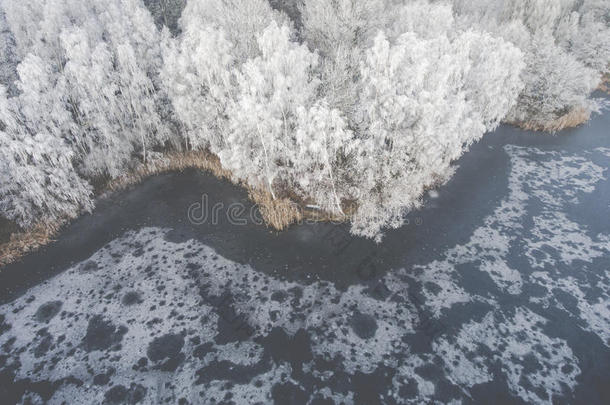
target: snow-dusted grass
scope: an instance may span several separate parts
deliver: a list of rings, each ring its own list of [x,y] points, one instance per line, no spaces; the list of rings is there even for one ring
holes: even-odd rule
[[[610,94],[610,73],[606,73],[603,77],[598,89],[607,93]]]
[[[34,251],[50,242],[59,229],[59,224],[38,224],[24,231],[18,231],[12,234],[7,242],[0,244],[0,272],[1,267],[14,261],[29,252]]]
[[[213,154],[205,150],[200,151],[174,152],[163,154],[158,154],[146,164],[140,164],[131,171],[109,181],[105,187],[107,191],[116,191],[121,190],[138,183],[151,176],[172,171],[182,171],[189,168],[194,168],[210,172],[215,176],[221,179],[231,179],[232,177],[230,172],[222,167],[218,158]]]
[[[554,133],[564,129],[576,127],[585,123],[590,119],[591,111],[584,107],[579,107],[573,108],[570,111],[556,119],[549,121],[545,121],[541,122],[532,120],[533,121],[509,121],[508,124],[515,125],[526,130],[539,131]]]

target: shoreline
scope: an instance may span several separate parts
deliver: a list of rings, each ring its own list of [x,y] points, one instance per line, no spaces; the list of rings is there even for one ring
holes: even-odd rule
[[[230,171],[222,167],[217,156],[205,150],[200,151],[174,152],[167,153],[147,164],[140,163],[127,174],[110,180],[97,187],[96,206],[117,192],[139,185],[145,180],[158,175],[194,169],[209,173],[219,180],[225,180],[247,192],[249,200],[258,206],[266,227],[279,232],[304,221],[341,223],[349,222],[354,210],[348,211],[345,217],[337,217],[323,211],[309,209],[307,203],[284,193],[274,200],[264,187],[254,188],[242,182],[233,179]],[[11,233],[7,241],[0,243],[0,271],[9,264],[19,260],[29,253],[33,253],[52,242],[66,227],[87,213],[81,213],[73,218],[67,218],[58,223],[50,224],[38,223],[29,229]],[[591,112],[581,108],[572,110],[567,114],[544,126],[525,122],[505,122],[504,124],[522,131],[545,132],[554,135],[558,132],[578,128],[591,120]],[[602,85],[610,80],[610,75],[606,75],[599,89],[609,95],[607,88],[603,90]]]
[[[225,180],[247,192],[249,199],[253,204],[257,205],[265,226],[279,232],[284,230],[292,225],[301,223],[305,220],[315,222],[332,222],[341,223],[349,220],[349,215],[342,218],[337,217],[323,211],[309,208],[305,202],[283,196],[278,197],[274,200],[265,188],[253,188],[243,182],[234,180],[230,172],[221,166],[218,157],[207,151],[188,151],[186,152],[171,152],[152,162],[145,165],[141,163],[127,174],[110,180],[101,186],[95,198],[95,206],[108,199],[115,193],[128,190],[139,185],[144,181],[152,177],[164,174],[179,173],[189,169],[199,170],[203,173],[208,173],[218,180]],[[32,253],[52,242],[70,223],[88,213],[83,211],[73,218],[68,218],[56,223],[38,223],[28,229],[10,233],[8,242],[0,243],[0,273],[5,266],[18,260],[27,254]],[[11,227],[17,226],[11,223]]]
[[[437,192],[423,197],[423,207],[406,214],[404,227],[387,231],[382,243],[351,235],[347,224],[302,221],[302,225],[292,226],[281,232],[262,226],[261,222],[233,223],[225,216],[232,204],[239,203],[249,210],[253,205],[246,189],[197,169],[187,169],[148,177],[133,187],[107,194],[90,214],[84,214],[67,224],[45,245],[0,269],[0,296],[4,302],[23,293],[28,288],[54,276],[74,264],[85,260],[108,243],[126,233],[146,227],[157,227],[171,229],[172,240],[197,240],[215,249],[218,253],[239,263],[248,263],[265,273],[290,279],[317,278],[344,284],[351,282],[361,256],[373,260],[375,275],[391,269],[434,260],[434,252],[428,246],[447,246],[463,243],[463,238],[479,226],[482,218],[492,213],[507,189],[506,176],[511,166],[504,148],[509,145],[552,151],[563,151],[573,154],[610,146],[605,135],[610,112],[593,117],[590,124],[564,133],[571,136],[541,136],[504,124],[477,143],[457,162],[456,174]],[[196,223],[189,220],[189,206],[202,202],[202,195],[207,195],[210,209],[215,205],[223,207],[219,220]],[[606,230],[599,221],[593,221],[592,233]],[[339,255],[335,251],[346,246],[345,252]],[[594,210],[586,210],[577,215],[587,215]],[[479,176],[483,169],[487,176]]]
[[[567,129],[576,128],[588,122],[591,118],[592,112],[582,107],[571,109],[569,112],[558,118],[550,122],[543,124],[531,121],[507,121],[506,123],[522,129],[524,130],[538,132],[546,132],[552,135],[560,131]]]

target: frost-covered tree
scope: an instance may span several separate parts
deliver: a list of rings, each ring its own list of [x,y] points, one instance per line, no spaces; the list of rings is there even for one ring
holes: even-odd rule
[[[162,25],[166,27],[176,36],[180,31],[178,21],[186,5],[186,0],[143,0],[144,4],[150,11],[154,18],[156,25],[161,29]]]
[[[223,30],[210,27],[202,28],[195,19],[192,24],[186,24],[178,41],[168,40],[165,47],[162,76],[174,109],[182,124],[186,148],[209,148],[216,151],[223,149],[228,117],[226,111],[235,91],[235,75],[233,71],[235,64],[235,57],[231,43],[226,39]]]
[[[294,160],[294,131],[298,122],[297,113],[298,108],[310,108],[315,102],[318,82],[313,73],[318,61],[317,55],[311,52],[304,46],[290,41],[290,29],[285,26],[279,27],[273,22],[257,38],[261,55],[244,63],[238,78],[238,87],[235,101],[229,108],[230,127],[227,135],[226,146],[219,154],[222,163],[238,177],[253,185],[264,184],[275,199],[275,184],[285,182],[290,176],[291,166],[290,162]]]
[[[45,11],[45,4],[35,0],[12,1],[6,0],[1,0],[0,5],[5,15],[6,21],[16,45],[16,50],[19,58],[23,58],[32,47],[37,40],[36,35],[39,29],[39,25],[43,18]]]
[[[280,26],[287,18],[272,10],[266,2],[250,2],[245,6],[238,1],[196,0],[189,2],[181,21],[182,33],[178,39],[168,41],[163,76],[175,109],[185,128],[188,144],[192,147],[208,147],[220,156],[222,164],[233,172],[235,176],[255,186],[263,184],[275,198],[277,188],[294,188],[305,198],[310,198],[334,211],[340,211],[339,183],[333,171],[341,144],[350,136],[339,112],[331,109],[318,96],[319,81],[316,76],[319,60],[316,54],[294,42],[295,32],[287,25]],[[325,202],[331,194],[330,203]]]
[[[484,132],[494,128],[512,105],[520,87],[519,75],[521,53],[510,45],[483,34],[468,32],[450,38],[445,34],[426,40],[411,32],[407,32],[392,43],[380,32],[373,46],[368,50],[360,71],[362,83],[357,112],[359,143],[355,166],[358,171],[359,206],[351,228],[356,234],[379,238],[381,228],[401,226],[405,212],[418,205],[420,197],[425,189],[447,179],[452,173],[451,162],[459,157],[467,146],[482,136]],[[497,108],[490,108],[487,104],[491,98],[497,98]],[[509,62],[504,66],[498,60]],[[501,85],[505,92],[497,91]]]
[[[311,49],[319,52],[322,57],[320,68],[322,79],[324,83],[322,90],[324,96],[333,108],[338,108],[350,116],[353,112],[358,90],[358,84],[359,64],[363,57],[365,49],[371,45],[374,37],[380,29],[385,29],[391,14],[386,7],[386,0],[357,1],[351,0],[337,0],[333,1],[319,0],[304,0],[301,5],[302,37]]]
[[[379,0],[371,2],[305,0],[301,6],[302,37],[311,49],[319,51],[320,57],[321,94],[329,100],[331,107],[341,111],[350,130],[349,151],[342,151],[342,165],[350,168],[350,175],[340,177],[346,191],[341,195],[349,199],[355,198],[358,208],[351,229],[358,234],[378,238],[383,228],[400,226],[406,212],[417,205],[424,190],[447,178],[452,173],[451,162],[459,157],[470,143],[482,136],[485,131],[493,129],[513,106],[522,85],[519,75],[523,67],[522,53],[505,41],[484,33],[461,29],[454,20],[451,5],[421,1],[400,2]]]
[[[272,21],[281,22],[286,21],[286,17],[273,10],[265,0],[189,0],[180,21],[181,35],[175,39],[166,39],[164,49],[164,64],[162,72],[163,80],[175,111],[182,124],[187,148],[209,148],[215,153],[219,153],[225,146],[225,139],[228,122],[227,108],[234,98],[236,87],[236,73],[245,61],[261,54],[256,39]]]
[[[79,132],[79,123],[74,121],[74,117],[77,113],[74,101],[69,98],[65,77],[54,72],[54,64],[33,54],[28,54],[17,67],[19,79],[17,83],[19,94],[14,102],[18,107],[22,117],[20,121],[27,131],[32,134],[41,133],[48,133],[59,139],[71,139],[72,134]]]
[[[609,72],[610,54],[610,3],[597,0],[516,0],[502,1],[480,0],[476,1],[452,0],[453,5],[462,26],[486,30],[511,42],[524,52],[527,66],[523,74],[525,86],[518,103],[506,120],[537,129],[558,129],[564,126],[577,124],[588,118],[590,112],[598,109],[601,104],[589,97],[604,73]]]
[[[347,128],[347,124],[339,110],[330,108],[325,101],[317,102],[309,108],[299,107],[296,112],[296,124],[292,148],[294,148],[293,163],[290,173],[292,187],[305,200],[310,200],[319,206],[322,210],[339,215],[345,215],[342,205],[343,201],[354,199],[354,190],[349,179],[352,174],[351,170],[351,161],[356,144],[353,138],[353,133]]]
[[[261,55],[245,63],[239,76],[236,100],[229,109],[230,126],[225,147],[220,153],[221,162],[238,177],[255,186],[264,185],[275,199],[277,188],[292,190],[330,212],[342,213],[341,203],[347,196],[346,184],[341,177],[342,159],[350,152],[352,136],[338,110],[329,108],[325,100],[318,99],[318,89],[320,82],[316,75],[319,58],[306,47],[291,41],[291,29],[286,26],[279,27],[274,22],[257,38]]]
[[[36,133],[27,132],[14,98],[8,99],[4,87],[0,86],[0,215],[15,221],[22,227],[27,227],[36,222],[52,224],[65,218],[72,218],[82,211],[92,209],[91,188],[88,183],[78,176],[72,164],[73,152],[56,134],[42,130]]]
[[[17,73],[16,69],[18,62],[14,37],[7,23],[5,13],[0,6],[0,85],[4,85],[10,95],[16,94],[16,90],[15,83],[17,79]]]
[[[73,146],[81,173],[88,176],[103,174],[117,176],[137,151],[146,162],[147,151],[151,146],[165,142],[170,136],[166,118],[169,114],[167,100],[160,91],[159,72],[161,62],[159,34],[148,11],[136,0],[112,0],[108,1],[46,0],[35,5],[28,0],[22,2],[10,2],[4,3],[24,63],[34,61],[45,69],[29,69],[28,79],[20,78],[21,87],[28,88],[29,93],[21,96],[24,116],[28,125],[38,123],[41,110],[29,107],[38,104],[36,91],[28,81],[49,83],[40,88],[42,100],[49,99],[56,105],[55,109],[70,112],[69,122],[61,121],[61,127],[52,130],[61,134],[69,145]],[[47,125],[60,123],[56,120],[49,119]],[[37,72],[45,76],[36,78]]]
[[[332,1],[316,0],[304,0],[301,9],[301,16],[303,23],[303,30],[304,38],[312,48],[318,50],[324,55],[332,55],[337,48],[348,46],[355,47],[367,46],[379,29],[385,29],[390,16],[388,15],[385,0],[360,1],[348,0],[336,0]]]
[[[2,1],[2,5],[15,45],[15,56],[18,60],[16,90],[10,99],[3,95],[2,174],[9,177],[2,180],[2,214],[26,226],[36,222],[52,223],[62,218],[72,217],[82,210],[92,208],[91,188],[85,178],[106,174],[113,176],[121,175],[137,153],[146,161],[150,147],[164,144],[170,136],[167,120],[169,104],[160,87],[159,72],[161,61],[160,37],[149,13],[138,0],[119,0],[101,1],[53,0],[35,1],[25,0],[21,2]]]
[[[78,120],[74,136],[70,138],[79,154],[86,157],[81,171],[88,175],[94,175],[99,172],[106,172],[115,177],[131,158],[133,146],[130,142],[128,129],[124,127],[121,117],[123,104],[119,101],[119,89],[111,51],[106,43],[101,42],[96,44],[88,39],[88,34],[84,28],[79,27],[62,32],[62,41],[68,61],[65,65],[62,77],[70,83],[69,93],[76,111],[74,115]]]
[[[413,0],[405,1],[399,0],[388,5],[388,17],[387,26],[383,28],[390,39],[395,40],[401,35],[406,32],[412,32],[423,38],[434,38],[440,35],[446,35],[456,31],[455,21],[452,8],[446,2],[435,3],[424,0]]]
[[[589,99],[589,96],[599,83],[599,73],[587,67],[556,45],[549,31],[543,30],[538,32],[528,49],[526,56],[527,67],[524,71],[522,77],[526,85],[518,98],[518,102],[506,117],[508,121],[518,123],[526,127],[536,129],[559,129],[563,126],[562,119],[574,120],[570,124],[577,124],[588,118],[590,112],[597,111],[599,107],[595,101]]]
[[[181,27],[185,27],[191,24],[200,24],[201,28],[209,27],[222,29],[227,39],[232,45],[238,62],[243,62],[249,58],[258,56],[259,52],[257,37],[273,20],[279,25],[288,24],[288,17],[272,9],[267,0],[188,0],[180,22]]]
[[[299,6],[302,1],[300,0],[268,0],[270,5],[274,9],[282,12],[292,21],[294,25],[297,30],[297,35],[299,34],[302,27],[301,16],[301,12]]]
[[[115,68],[118,80],[120,107],[125,108],[123,119],[132,135],[132,141],[142,153],[145,163],[147,158],[147,150],[156,144],[162,144],[170,139],[171,135],[168,124],[169,108],[167,97],[162,90],[159,72],[162,64],[160,43],[161,39],[159,33],[146,9],[142,7],[140,2],[135,0],[114,0],[112,12],[102,13],[107,19],[102,20],[113,48]],[[109,9],[109,1],[103,1],[104,6]]]

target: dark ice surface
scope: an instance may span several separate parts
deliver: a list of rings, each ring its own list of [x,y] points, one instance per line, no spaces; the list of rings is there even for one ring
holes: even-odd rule
[[[76,220],[52,244],[0,270],[0,403],[174,403],[383,404],[422,403],[609,403],[610,392],[610,112],[584,126],[552,136],[528,132],[505,126],[487,135],[457,162],[456,174],[449,183],[426,195],[423,208],[408,215],[407,225],[387,233],[381,245],[349,235],[347,225],[303,224],[277,234],[247,218],[251,207],[243,190],[195,170],[157,176],[101,202],[93,213]],[[246,225],[229,221],[225,213],[243,203]],[[209,217],[201,224],[192,223],[186,214],[204,208]]]

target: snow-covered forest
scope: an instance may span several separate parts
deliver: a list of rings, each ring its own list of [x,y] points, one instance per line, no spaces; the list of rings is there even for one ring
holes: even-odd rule
[[[605,105],[591,96],[610,67],[610,2],[604,0],[465,0],[441,1],[407,0],[0,0],[0,215],[27,228],[39,223],[51,225],[93,208],[95,187],[111,179],[126,175],[139,165],[153,165],[169,152],[210,151],[238,182],[269,193],[272,199],[289,196],[317,206],[336,217],[349,216],[354,234],[380,239],[383,229],[401,226],[405,213],[417,206],[424,191],[449,179],[453,164],[471,144],[504,121],[532,129],[552,131],[583,122]]]

